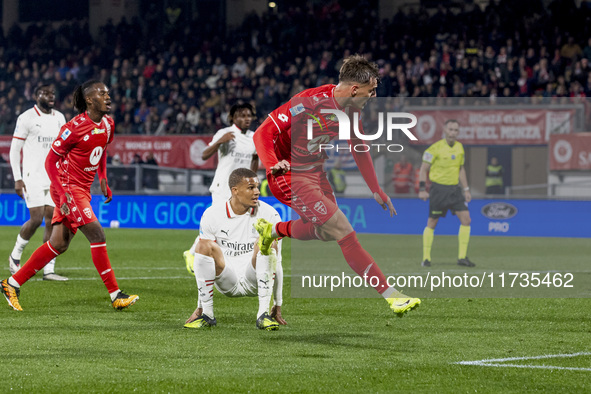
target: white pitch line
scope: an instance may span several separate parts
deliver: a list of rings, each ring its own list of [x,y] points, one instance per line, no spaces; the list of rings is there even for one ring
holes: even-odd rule
[[[587,356],[591,355],[591,352],[577,352],[579,353],[546,355],[523,357],[516,357],[493,359],[487,359],[472,361],[463,361],[457,362],[454,364],[465,365],[469,365],[491,367],[508,367],[519,368],[542,369],[552,369],[563,370],[582,371],[591,372],[591,368],[577,367],[565,367],[545,365],[533,365],[511,364],[501,364],[508,361],[516,361],[535,360],[557,358],[569,358],[581,356]]]
[[[183,267],[137,267],[133,266],[135,267],[114,267],[114,269],[118,271],[121,270],[176,270],[185,270],[185,268]],[[93,266],[91,265],[87,267],[66,267],[63,269],[68,270],[95,270],[97,269]]]
[[[537,365],[530,365],[510,364],[476,363],[475,363],[469,365],[473,365],[489,367],[511,367],[518,368],[539,369],[562,370],[582,371],[591,372],[591,368],[566,367],[555,366]],[[462,363],[457,363],[460,364]]]
[[[152,277],[117,277],[117,280],[157,280],[180,279],[193,279],[188,273],[187,275],[179,276]],[[69,277],[69,281],[87,281],[102,280],[98,277],[78,278],[74,277]],[[43,281],[43,278],[35,278],[30,281]],[[284,278],[290,278],[292,275],[284,275]]]
[[[157,280],[180,279],[192,279],[188,274],[184,276],[179,276],[157,277],[117,277],[116,280]],[[89,281],[102,280],[98,277],[94,278],[77,278],[69,277],[68,281]],[[43,281],[42,277],[37,279],[32,279],[32,281]]]

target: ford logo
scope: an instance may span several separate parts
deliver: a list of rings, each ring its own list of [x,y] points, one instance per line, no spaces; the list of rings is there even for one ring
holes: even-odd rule
[[[518,213],[517,207],[511,204],[502,202],[494,202],[486,205],[482,208],[481,213],[486,217],[490,219],[508,219],[513,217]]]

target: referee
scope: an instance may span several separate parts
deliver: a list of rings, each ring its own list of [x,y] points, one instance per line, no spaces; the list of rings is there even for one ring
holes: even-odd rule
[[[456,140],[459,133],[459,124],[457,120],[450,119],[444,123],[444,134],[445,138],[433,144],[424,152],[419,177],[419,198],[425,201],[429,198],[429,217],[423,233],[423,259],[422,266],[427,267],[431,266],[431,251],[434,235],[434,231],[440,217],[445,217],[448,210],[457,216],[461,222],[458,235],[459,243],[458,265],[469,267],[476,266],[466,257],[470,235],[470,228],[471,220],[467,205],[471,200],[464,164],[465,155],[463,145]],[[431,184],[430,192],[426,192],[426,181],[428,171]]]

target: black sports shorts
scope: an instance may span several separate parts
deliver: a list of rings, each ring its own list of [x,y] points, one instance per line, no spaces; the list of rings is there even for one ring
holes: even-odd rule
[[[448,210],[451,210],[452,214],[458,211],[463,211],[468,210],[464,195],[460,186],[458,185],[443,185],[432,182],[429,193],[429,217],[436,218],[445,217]]]

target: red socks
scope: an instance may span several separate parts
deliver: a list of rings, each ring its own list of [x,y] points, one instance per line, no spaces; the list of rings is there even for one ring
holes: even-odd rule
[[[20,268],[18,272],[11,277],[21,286],[25,283],[47,264],[47,263],[60,254],[52,247],[49,241],[48,241],[35,250],[31,256],[24,265]]]
[[[314,225],[310,222],[303,222],[302,219],[299,219],[286,222],[280,222],[276,224],[275,230],[277,234],[281,237],[287,237],[296,239],[301,240],[310,240],[319,239],[316,234]]]
[[[346,260],[349,265],[358,275],[367,279],[367,283],[374,287],[378,293],[382,294],[389,288],[386,278],[369,253],[363,248],[359,242],[355,232],[353,232],[342,238],[338,243]],[[319,239],[311,222],[304,222],[300,219],[297,220],[277,223],[275,229],[276,233],[281,237],[288,237],[300,240],[306,240]]]
[[[367,283],[374,287],[377,292],[381,294],[389,288],[386,278],[369,253],[363,249],[359,242],[355,231],[342,238],[341,240],[337,241],[348,264],[359,276],[367,278]]]
[[[12,278],[21,286],[25,283],[47,264],[52,259],[60,254],[54,249],[48,241],[37,249],[35,251],[27,261]],[[109,293],[116,292],[119,288],[111,267],[106,248],[106,243],[96,243],[91,245],[91,253],[93,262],[103,281]]]
[[[293,220],[289,220],[291,221],[284,222],[280,222],[275,225],[275,230],[277,234],[281,237],[287,237],[292,238],[292,226]]]
[[[95,243],[91,245],[91,254],[93,262],[109,293],[112,293],[120,289],[119,288],[114,274],[111,267],[106,248],[106,243]]]
[[[319,239],[316,234],[315,227],[311,222],[304,222],[300,219],[296,220],[291,222],[293,222],[291,229],[292,233],[292,238],[300,240],[310,240]]]

